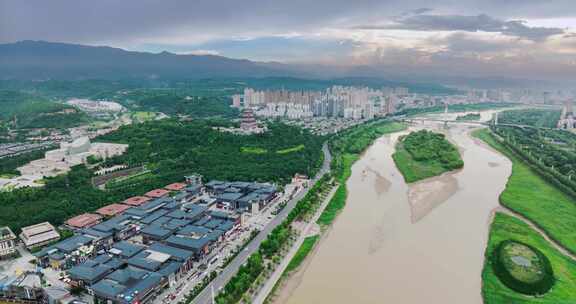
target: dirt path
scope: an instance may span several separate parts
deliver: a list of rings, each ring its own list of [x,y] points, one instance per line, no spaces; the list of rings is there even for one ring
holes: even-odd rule
[[[576,262],[576,255],[567,250],[564,246],[560,244],[551,238],[549,236],[546,232],[531,221],[522,215],[504,206],[501,206],[497,208],[496,207],[495,212],[501,212],[514,217],[522,221],[528,225],[534,230],[536,231],[556,249],[565,256]]]

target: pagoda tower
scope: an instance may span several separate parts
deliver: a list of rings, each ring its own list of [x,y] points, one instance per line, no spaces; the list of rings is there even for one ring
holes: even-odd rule
[[[253,113],[252,109],[247,108],[242,111],[240,128],[244,130],[253,130],[259,127]]]

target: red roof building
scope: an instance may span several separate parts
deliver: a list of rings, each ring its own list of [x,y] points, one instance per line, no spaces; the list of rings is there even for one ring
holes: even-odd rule
[[[179,191],[185,188],[186,186],[186,184],[182,183],[173,183],[164,187],[166,188],[164,189],[171,191]]]
[[[123,205],[124,204],[132,206],[139,206],[150,200],[150,198],[149,197],[141,196],[134,196],[123,201]]]
[[[74,228],[85,228],[93,226],[101,222],[102,216],[101,216],[97,214],[88,213],[84,213],[84,214],[79,215],[68,220],[66,222],[67,225]]]
[[[152,198],[160,198],[169,195],[169,191],[164,189],[156,189],[146,193],[145,196]]]
[[[132,207],[131,206],[122,204],[111,204],[96,210],[96,214],[97,213],[103,216],[114,216],[121,213],[127,209]]]

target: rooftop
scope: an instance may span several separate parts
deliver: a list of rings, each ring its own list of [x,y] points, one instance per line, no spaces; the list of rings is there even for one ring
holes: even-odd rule
[[[76,228],[84,228],[92,226],[97,224],[102,218],[103,217],[97,214],[88,213],[84,213],[84,214],[79,215],[72,218],[66,221],[66,225]]]
[[[171,235],[174,231],[158,226],[151,225],[153,226],[148,226],[141,230],[142,233],[156,238],[159,239],[164,239]]]
[[[159,243],[154,243],[148,248],[150,249],[159,252],[167,254],[171,256],[175,259],[180,261],[184,261],[192,256],[192,252],[187,250],[181,249]]]
[[[19,235],[24,242],[26,246],[31,246],[53,240],[57,239],[61,236],[51,224],[47,222],[42,223],[22,228],[22,233]]]
[[[138,245],[125,241],[121,241],[116,243],[115,243],[110,251],[111,253],[119,255],[125,257],[129,258],[135,255],[141,251],[146,247]]]
[[[92,288],[96,295],[122,303],[131,303],[138,299],[138,294],[145,294],[160,283],[162,279],[161,275],[157,273],[140,270],[129,266],[127,269],[117,270],[109,275],[103,280],[93,285]]]
[[[123,203],[128,205],[135,206],[139,206],[150,200],[151,198],[143,196],[134,196],[123,201]]]
[[[159,198],[165,196],[169,194],[169,191],[164,189],[156,189],[150,191],[145,194],[147,197],[154,198]]]
[[[0,227],[0,240],[7,239],[15,239],[16,237],[15,235],[10,228],[6,226],[7,227]]]
[[[179,236],[170,236],[166,241],[167,244],[176,247],[197,252],[199,251],[211,241],[205,237],[197,239]]]
[[[121,204],[111,204],[97,210],[96,213],[97,213],[104,216],[114,216],[124,211],[130,207],[129,205]]]
[[[166,186],[165,187],[166,190],[173,191],[179,191],[185,188],[187,185],[183,183],[173,183]]]
[[[22,234],[26,236],[26,237],[30,237],[36,235],[46,233],[51,231],[55,231],[55,228],[48,222],[45,222],[41,223],[25,227],[22,228]]]
[[[58,243],[54,245],[54,247],[64,252],[70,253],[78,249],[83,246],[90,244],[93,240],[92,238],[86,236],[80,235],[75,235]]]

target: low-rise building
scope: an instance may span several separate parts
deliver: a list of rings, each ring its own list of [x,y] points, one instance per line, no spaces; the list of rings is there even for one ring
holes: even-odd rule
[[[83,262],[92,257],[95,253],[94,239],[85,235],[78,234],[50,246],[44,248],[40,251],[33,254],[36,257],[38,265],[44,267],[50,267],[54,269],[67,269]]]
[[[100,301],[113,304],[125,304],[136,303],[145,304],[151,302],[160,291],[166,287],[167,283],[163,276],[155,272],[151,272],[132,267],[117,270],[107,276],[102,280],[92,286],[94,296]]]
[[[17,254],[16,247],[16,240],[17,240],[16,236],[9,227],[0,227],[0,259],[3,259],[12,257]]]
[[[111,204],[96,210],[96,213],[100,214],[100,215],[108,217],[112,217],[120,214],[126,210],[127,209],[131,207],[132,206],[121,204]]]
[[[88,228],[97,224],[101,222],[102,218],[102,216],[97,214],[88,213],[84,213],[84,214],[79,215],[67,220],[65,224],[69,227],[73,229],[77,229]]]
[[[133,196],[135,197],[131,197],[123,201],[123,205],[124,204],[132,206],[139,206],[145,203],[150,200],[151,200],[151,198],[144,196]]]
[[[166,190],[173,191],[180,191],[186,187],[187,185],[183,183],[173,183],[166,186],[165,187]]]
[[[160,198],[168,196],[170,192],[168,190],[162,189],[154,189],[156,190],[151,190],[144,195],[150,198]]]
[[[27,303],[43,303],[44,296],[44,292],[42,288],[42,274],[34,272],[26,272],[16,276],[9,276],[0,274],[0,297],[0,302]]]
[[[60,239],[60,235],[54,227],[48,222],[39,223],[39,224],[23,227],[20,235],[20,239],[24,242],[25,246],[30,249],[33,248],[43,246]]]

